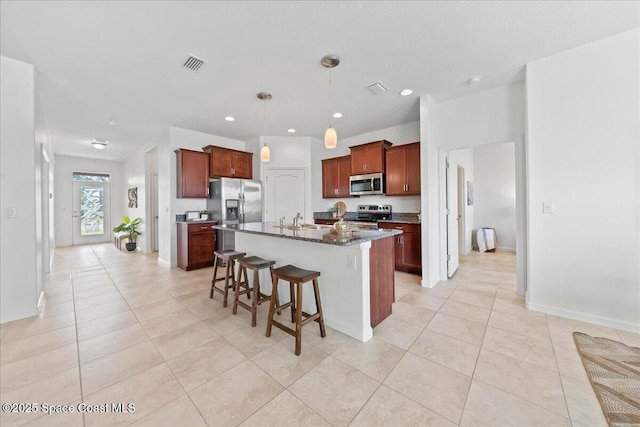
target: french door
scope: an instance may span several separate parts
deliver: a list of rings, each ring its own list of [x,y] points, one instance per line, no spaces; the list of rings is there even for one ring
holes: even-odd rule
[[[110,186],[109,182],[90,181],[84,181],[76,180],[76,175],[74,175],[73,188],[72,231],[72,241],[73,245],[89,244],[105,242],[111,239],[112,229],[110,221]]]

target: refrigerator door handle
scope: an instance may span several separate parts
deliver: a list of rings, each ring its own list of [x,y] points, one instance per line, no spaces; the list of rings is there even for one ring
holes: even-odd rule
[[[245,222],[246,211],[245,208],[245,197],[244,193],[239,193],[240,213],[240,222],[244,224]]]

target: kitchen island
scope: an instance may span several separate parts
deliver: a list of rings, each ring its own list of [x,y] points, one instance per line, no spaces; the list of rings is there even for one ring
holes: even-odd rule
[[[301,268],[320,272],[319,285],[325,324],[360,341],[367,341],[373,336],[373,328],[391,314],[391,306],[394,300],[394,236],[403,232],[396,230],[356,230],[351,234],[343,235],[331,233],[328,227],[310,225],[297,228],[290,226],[281,227],[278,223],[267,222],[214,226],[222,230],[231,230],[235,232],[235,250],[277,261],[275,267],[291,264]],[[303,295],[303,309],[308,312],[316,312],[312,292],[306,289]],[[271,290],[271,282],[267,271],[262,271],[260,279],[261,286],[268,294]],[[282,288],[280,294],[282,302],[289,296]]]

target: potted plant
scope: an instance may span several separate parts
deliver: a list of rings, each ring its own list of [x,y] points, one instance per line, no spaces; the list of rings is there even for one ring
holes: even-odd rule
[[[141,218],[136,218],[132,220],[128,216],[124,215],[122,221],[122,223],[116,227],[112,228],[115,233],[121,232],[125,232],[129,234],[129,240],[126,244],[127,251],[132,251],[136,249],[136,244],[137,236],[141,235],[141,232],[137,230],[137,228],[141,222]]]
[[[200,211],[200,219],[203,220],[208,220],[209,218],[209,214],[207,210],[205,209]]]
[[[331,207],[330,209],[329,207],[329,212],[330,212],[333,218],[337,218],[339,210],[339,208],[337,207]]]

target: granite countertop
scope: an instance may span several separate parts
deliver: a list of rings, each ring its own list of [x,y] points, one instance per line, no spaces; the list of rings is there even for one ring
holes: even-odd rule
[[[390,237],[396,235],[403,233],[399,230],[354,230],[352,234],[348,235],[337,235],[330,232],[329,227],[325,227],[318,229],[307,229],[293,230],[285,228],[280,228],[279,223],[273,222],[261,222],[259,223],[249,223],[234,225],[217,225],[213,228],[267,236],[312,242],[317,243],[345,246],[357,245],[364,242]],[[285,227],[290,225],[285,224]]]
[[[218,224],[219,221],[215,220],[176,220],[176,223],[196,224]]]
[[[421,224],[416,213],[393,213],[390,219],[380,220],[386,222],[398,223],[411,224]],[[329,220],[333,219],[338,220],[338,218],[333,218],[331,213],[327,212],[314,212],[313,216],[314,220],[317,219],[322,219]],[[358,218],[356,212],[346,212],[343,217],[344,221],[356,221]]]

